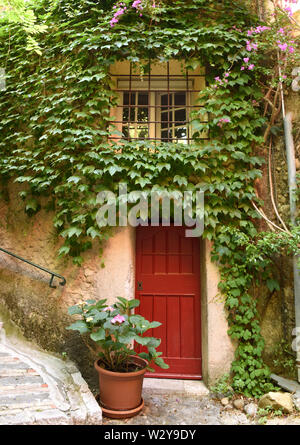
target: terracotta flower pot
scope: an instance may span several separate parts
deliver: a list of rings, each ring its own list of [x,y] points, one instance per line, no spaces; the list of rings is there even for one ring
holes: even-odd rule
[[[137,356],[131,356],[131,362],[142,368],[137,371],[129,372],[115,372],[107,370],[101,367],[101,360],[97,360],[94,365],[99,375],[100,403],[104,415],[117,418],[124,417],[130,417],[139,413],[143,407],[142,390],[143,380],[147,365],[147,361]]]

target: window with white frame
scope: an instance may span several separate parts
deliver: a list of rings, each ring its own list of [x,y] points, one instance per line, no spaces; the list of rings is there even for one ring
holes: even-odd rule
[[[200,106],[196,104],[197,97],[204,85],[204,75],[200,70],[193,72],[183,69],[179,62],[170,62],[153,67],[149,63],[149,73],[135,73],[132,64],[123,62],[112,71],[111,75],[115,83],[115,88],[119,97],[119,103],[114,112],[114,123],[123,139],[131,141],[138,140],[146,140],[189,144],[192,140],[193,130],[191,123],[191,112]],[[113,139],[120,139],[120,136],[112,136]]]

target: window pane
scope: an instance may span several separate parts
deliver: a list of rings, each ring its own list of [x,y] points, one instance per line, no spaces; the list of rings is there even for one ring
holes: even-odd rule
[[[171,93],[169,94],[165,94],[161,96],[161,105],[164,106],[169,106],[167,105],[171,106],[172,104],[172,95]]]
[[[175,138],[178,139],[186,139],[187,135],[187,129],[183,127],[179,127],[181,128],[176,128],[175,131]]]
[[[123,122],[128,122],[129,120],[129,109],[130,111],[130,120],[131,122],[135,120],[135,108],[133,107],[129,108],[124,108],[123,111]]]
[[[140,139],[148,138],[148,126],[140,126],[140,124],[137,128],[137,137]]]
[[[185,92],[181,92],[179,93],[175,93],[174,98],[175,105],[179,105],[183,106],[186,105],[186,94]]]
[[[168,128],[166,127],[170,126],[170,122],[172,121],[172,112],[162,112],[161,115],[161,128]],[[169,119],[169,124],[168,122]]]
[[[137,120],[140,122],[147,122],[148,120],[148,108],[138,108],[137,116]]]
[[[129,129],[129,136],[130,138],[134,138],[136,137],[135,132],[135,128],[134,126],[130,126]]]
[[[128,105],[129,103],[129,93],[124,93],[123,98],[123,105]]]
[[[136,117],[135,119],[135,109],[136,108],[132,107],[130,109],[130,120],[131,122],[135,121]]]
[[[124,93],[123,104],[124,105],[135,105],[135,93],[131,93],[129,98],[129,93]],[[129,100],[130,98],[130,102],[129,104]]]
[[[128,126],[123,126],[122,129],[123,136],[124,138],[128,138]]]
[[[171,140],[172,138],[172,130],[165,130],[161,132],[161,137],[163,142],[167,142]]]
[[[148,105],[148,93],[139,93],[138,96],[138,105]]]
[[[129,108],[123,108],[123,122],[128,122],[129,118]]]
[[[175,113],[175,121],[178,122],[185,122],[186,120],[186,110],[184,109],[179,109],[181,110],[176,110]]]

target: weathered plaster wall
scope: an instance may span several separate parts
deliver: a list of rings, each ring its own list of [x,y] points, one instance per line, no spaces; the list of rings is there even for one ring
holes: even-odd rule
[[[211,262],[210,258],[211,250],[211,243],[207,241],[201,241],[202,260],[201,267],[201,282],[202,286],[201,290],[202,334],[203,378],[207,383],[211,384],[222,376],[230,371],[231,363],[234,357],[234,351],[235,347],[227,333],[228,325],[226,318],[226,313],[224,307],[224,301],[218,294],[219,272],[217,266]]]

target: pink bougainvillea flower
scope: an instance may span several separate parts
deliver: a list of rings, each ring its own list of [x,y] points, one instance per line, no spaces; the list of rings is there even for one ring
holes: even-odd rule
[[[125,320],[124,316],[122,316],[119,314],[115,316],[111,321],[112,324],[118,323],[120,324],[124,322],[125,322]]]
[[[245,67],[243,66],[241,66],[241,70],[245,70]]]
[[[289,16],[293,15],[293,11],[292,11],[291,7],[287,7],[283,9],[287,12],[287,13]]]
[[[132,7],[138,9],[142,9],[141,0],[136,0],[132,3]]]
[[[222,127],[223,123],[229,123],[230,121],[230,119],[228,118],[220,118],[218,123],[216,124],[220,127]]]
[[[110,26],[113,27],[117,22],[118,24],[118,20],[114,17],[113,17],[110,22]]]
[[[246,48],[247,51],[251,51],[252,47],[250,42],[249,41],[245,42],[247,43]]]
[[[265,26],[257,26],[259,27],[255,28],[254,32],[256,33],[260,33],[266,31],[266,30],[270,30],[272,28]]]
[[[289,48],[289,53],[294,53],[295,52],[295,48],[291,46]]]
[[[248,58],[243,58],[243,60],[246,64],[247,63],[249,62],[249,58],[247,57]]]
[[[116,12],[115,12],[113,17],[110,21],[110,26],[113,27],[118,23],[119,19],[119,17],[123,15],[125,12],[127,8],[126,8],[124,3],[120,3],[118,6],[119,10],[118,8]]]
[[[247,51],[251,51],[252,49],[255,50],[258,48],[258,45],[254,43],[249,42],[251,41],[246,41],[246,49]]]
[[[288,45],[286,44],[288,43],[282,43],[284,44],[278,43],[278,47],[283,51],[286,51]]]
[[[255,65],[254,64],[250,64],[248,67],[248,70],[252,70],[253,69]]]

